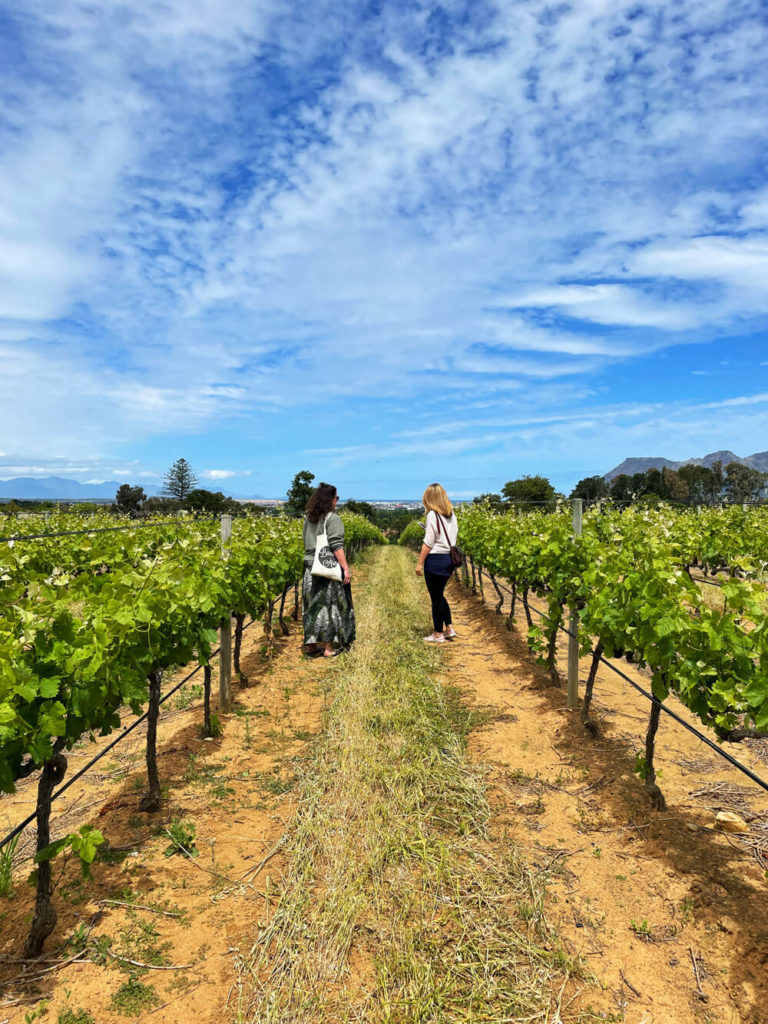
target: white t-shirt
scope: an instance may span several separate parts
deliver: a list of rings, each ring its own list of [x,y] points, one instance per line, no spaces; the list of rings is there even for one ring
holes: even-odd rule
[[[431,510],[427,513],[424,543],[431,549],[430,554],[446,554],[450,552],[450,547],[456,544],[458,532],[458,523],[455,513],[449,518],[441,516],[442,527],[437,520],[437,513]]]

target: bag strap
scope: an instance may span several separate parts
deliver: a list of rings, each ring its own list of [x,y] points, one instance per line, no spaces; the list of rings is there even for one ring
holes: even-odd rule
[[[437,519],[439,525],[442,529],[445,536],[446,542],[450,549],[451,548],[450,540],[445,526],[439,513],[435,510],[435,515]]]

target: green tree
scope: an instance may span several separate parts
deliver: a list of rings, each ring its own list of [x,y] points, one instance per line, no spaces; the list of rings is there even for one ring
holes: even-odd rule
[[[537,503],[542,504],[553,502],[557,497],[557,493],[547,477],[539,475],[532,476],[526,475],[515,480],[507,482],[503,487],[501,492],[508,505]]]
[[[114,508],[118,512],[132,516],[136,516],[141,510],[142,503],[146,500],[146,495],[142,486],[132,486],[127,483],[123,483],[116,491]]]
[[[504,503],[499,493],[486,492],[473,497],[473,504],[481,505],[485,505],[495,511],[502,511],[504,508]]]
[[[180,506],[178,501],[172,498],[159,496],[153,496],[146,499],[143,505],[143,512],[155,514],[159,513],[168,514],[172,514],[178,511]]]
[[[713,474],[711,469],[705,466],[690,464],[681,467],[677,472],[678,477],[685,482],[688,489],[688,500],[694,504],[705,504],[711,502],[711,497],[713,486]]]
[[[184,507],[189,510],[214,514],[241,514],[243,510],[241,505],[232,498],[225,496],[223,492],[214,492],[204,489],[193,489],[187,496],[184,502]]]
[[[665,497],[674,501],[688,501],[690,496],[690,490],[687,481],[680,475],[679,471],[672,470],[665,466],[662,470],[662,479],[665,490]]]
[[[667,493],[665,483],[661,470],[652,466],[643,474],[637,474],[633,475],[633,482],[638,496],[649,495],[653,495],[659,498],[667,498]]]
[[[728,500],[735,503],[757,500],[765,483],[766,475],[748,466],[735,462],[730,462],[725,468],[725,493]]]
[[[709,482],[710,486],[709,503],[714,504],[722,500],[725,487],[725,476],[721,461],[716,461],[710,468],[710,475]]]
[[[423,515],[422,511],[414,511],[403,508],[377,509],[375,523],[390,541],[397,540],[409,523]]]
[[[632,476],[622,473],[613,478],[610,485],[610,497],[616,501],[624,502],[631,501],[635,499],[634,481]]]
[[[374,524],[379,525],[377,518],[377,510],[368,502],[351,499],[344,502],[344,510],[362,515]]]
[[[584,478],[577,483],[570,495],[570,498],[581,498],[588,501],[592,500],[596,500],[607,497],[609,493],[609,487],[604,477],[598,475]]]
[[[312,482],[315,478],[313,474],[305,470],[297,473],[294,477],[291,485],[288,490],[285,510],[288,515],[296,517],[304,515],[310,497],[313,491]]]
[[[162,496],[172,498],[180,502],[184,502],[197,483],[197,479],[193,473],[190,465],[185,458],[179,458],[172,466],[165,475],[163,481]]]

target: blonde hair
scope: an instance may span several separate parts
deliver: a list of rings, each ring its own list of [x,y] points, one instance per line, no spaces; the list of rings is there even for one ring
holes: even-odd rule
[[[434,511],[445,517],[450,518],[453,514],[453,506],[444,488],[438,483],[433,483],[427,487],[422,497],[422,503],[427,511]]]

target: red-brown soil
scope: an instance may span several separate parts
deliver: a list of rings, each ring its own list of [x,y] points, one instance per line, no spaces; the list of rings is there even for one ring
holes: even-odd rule
[[[767,873],[747,844],[768,845],[768,795],[664,714],[657,739],[657,769],[668,809],[654,812],[635,769],[635,753],[642,750],[650,705],[642,696],[604,667],[597,677],[593,715],[600,725],[597,739],[583,728],[578,712],[567,711],[565,689],[551,686],[548,674],[527,651],[522,610],[514,631],[505,629],[505,615],[494,615],[491,605],[453,582],[451,596],[459,639],[446,646],[446,679],[464,688],[469,698],[502,714],[471,735],[470,750],[475,759],[488,765],[495,830],[522,847],[531,864],[551,873],[549,920],[558,927],[569,951],[582,955],[601,986],[586,990],[578,1001],[628,1024],[686,1024],[709,1021],[762,1024],[768,1021],[768,923],[766,919]],[[729,744],[727,749],[764,778],[768,778],[768,745]],[[716,811],[735,808],[751,826],[749,837],[727,836],[714,829]],[[557,660],[564,679],[567,665],[567,639],[564,635]],[[622,669],[647,688],[645,673],[622,663]],[[581,693],[590,667],[588,658],[580,665]],[[675,701],[675,710],[693,725],[696,721]]]
[[[224,734],[216,740],[201,739],[202,706],[199,696],[188,710],[174,710],[174,697],[161,712],[158,740],[159,771],[169,797],[158,815],[140,814],[137,805],[146,781],[143,766],[144,727],[140,728],[70,789],[54,807],[52,832],[54,839],[88,821],[100,829],[115,852],[112,863],[96,858],[92,882],[81,883],[79,868],[67,864],[54,897],[59,923],[44,947],[46,955],[35,965],[20,963],[33,904],[33,891],[24,882],[34,844],[34,829],[28,830],[18,848],[15,893],[0,903],[0,1021],[21,1022],[50,998],[47,1019],[54,1020],[65,1007],[88,1009],[99,1024],[135,1019],[204,1024],[232,1019],[239,951],[248,952],[268,900],[272,881],[281,871],[280,841],[294,812],[293,787],[295,769],[322,723],[324,664],[301,658],[300,631],[293,625],[291,637],[276,641],[271,661],[265,657],[263,628],[259,622],[245,634],[242,663],[252,685],[242,690],[233,681],[234,711],[223,718]],[[144,963],[160,950],[164,966],[190,965],[180,969],[137,971],[143,984],[153,986],[159,1003],[135,1015],[122,1016],[112,1007],[112,997],[129,977],[107,953],[103,966],[86,960],[55,969],[55,963],[73,954],[71,939],[78,929],[91,940],[112,940],[108,950]],[[35,787],[32,781],[0,802],[1,833],[34,809]],[[165,830],[175,817],[194,826],[198,856],[192,861],[179,854],[164,856],[171,842]],[[88,742],[70,755],[70,774],[99,748]],[[132,902],[150,909],[131,910],[115,902]]]

